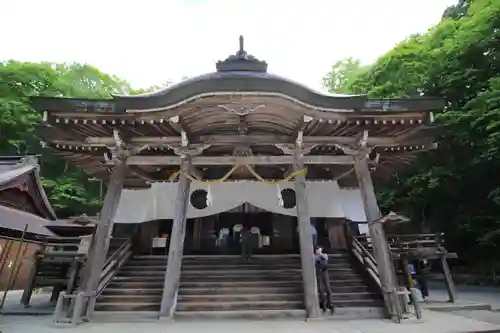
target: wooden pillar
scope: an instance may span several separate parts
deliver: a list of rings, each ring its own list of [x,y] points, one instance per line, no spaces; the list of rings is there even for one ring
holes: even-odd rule
[[[457,293],[455,285],[452,278],[451,272],[448,265],[446,256],[442,256],[441,258],[441,262],[443,271],[445,278],[446,286],[449,297],[449,302],[455,303],[454,302],[456,301],[457,297]]]
[[[313,242],[311,228],[311,224],[306,193],[306,182],[305,173],[300,173],[295,176],[295,186],[297,213],[301,259],[301,264],[305,303],[307,314],[307,318],[318,318],[321,316],[319,306],[317,283],[316,276],[314,259]],[[294,164],[295,171],[303,169],[304,165],[301,160],[300,156],[296,156],[295,166]]]
[[[176,306],[178,289],[180,281],[181,270],[183,250],[186,230],[186,215],[189,201],[190,181],[186,175],[189,169],[190,162],[188,156],[182,156],[180,170],[178,185],[177,199],[176,203],[169,250],[167,267],[160,311],[160,317],[167,318],[172,318],[174,314]]]
[[[28,276],[27,283],[24,290],[20,301],[23,306],[24,304],[24,307],[29,307],[30,302],[34,288],[35,288],[36,282],[37,274],[41,260],[39,259],[37,255],[38,250],[37,252],[35,252],[34,258],[32,262]]]
[[[374,256],[376,260],[383,292],[385,307],[392,319],[398,320],[400,314],[398,301],[396,295],[397,282],[393,264],[385,232],[382,224],[376,221],[381,215],[377,202],[376,196],[370,173],[367,156],[365,153],[354,157],[355,161],[354,166],[368,224],[369,230],[369,235],[372,241]]]
[[[96,228],[93,247],[89,258],[90,262],[86,281],[83,282],[85,287],[85,293],[90,296],[87,308],[87,316],[91,316],[95,302],[96,292],[104,266],[109,245],[110,238],[113,227],[115,215],[117,210],[122,191],[127,168],[125,160],[117,159],[111,174],[106,194],[101,212],[99,218],[99,223]]]
[[[203,222],[202,218],[195,218],[193,224],[194,222],[193,235],[193,248],[194,250],[198,250],[200,249],[200,245],[202,229],[202,222]]]

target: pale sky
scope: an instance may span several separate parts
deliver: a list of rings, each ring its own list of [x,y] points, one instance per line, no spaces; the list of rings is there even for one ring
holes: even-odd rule
[[[425,31],[439,22],[443,11],[458,0],[247,0],[134,0],[0,0],[0,60],[14,59],[26,61],[78,62],[91,64],[108,73],[117,75],[127,80],[136,88],[160,84],[169,79],[177,82],[183,76],[193,76],[215,71],[215,63],[238,51],[238,35],[244,35],[246,52],[268,62],[270,72],[284,76],[316,89],[321,89],[321,79],[335,61],[351,56],[369,64],[411,34]]]

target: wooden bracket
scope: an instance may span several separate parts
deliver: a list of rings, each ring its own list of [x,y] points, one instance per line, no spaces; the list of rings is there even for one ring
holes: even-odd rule
[[[184,147],[188,147],[189,143],[187,133],[183,127],[182,124],[180,117],[178,115],[168,119],[169,122],[172,127],[181,134],[181,146]]]
[[[187,155],[188,156],[196,156],[202,154],[204,150],[211,146],[210,144],[206,144],[190,145],[188,147],[184,146],[181,143],[181,146],[169,145],[167,145],[167,147],[173,150],[176,155],[181,156]]]
[[[371,152],[372,148],[367,146],[368,140],[368,132],[366,129],[357,139],[355,145],[348,145],[334,144],[334,146],[343,151],[347,155],[353,156],[356,159],[364,158]]]
[[[254,107],[248,106],[240,107],[236,108],[232,108],[228,106],[224,105],[218,105],[218,107],[230,112],[234,113],[239,116],[245,116],[253,112],[258,109],[266,107],[266,106],[262,104],[263,105],[258,105]]]

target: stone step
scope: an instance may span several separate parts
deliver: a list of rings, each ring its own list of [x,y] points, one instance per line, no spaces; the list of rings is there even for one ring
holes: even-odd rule
[[[179,294],[178,301],[183,303],[200,302],[248,302],[252,301],[256,302],[265,301],[299,301],[303,300],[303,292],[297,292],[282,294],[284,293],[258,294],[257,293],[251,294],[224,294],[202,295],[183,295]],[[339,301],[376,300],[381,300],[381,297],[374,293],[364,292],[352,293],[332,293],[331,299],[335,302]]]
[[[167,265],[167,261],[159,260],[143,260],[132,259],[128,260],[124,266],[124,267],[129,266],[136,266],[134,265],[141,266],[159,266],[166,267]]]
[[[281,285],[262,287],[248,287],[234,286],[213,288],[205,287],[199,287],[179,288],[179,295],[221,295],[244,294],[301,294],[303,289],[301,284],[295,284],[295,286],[279,286]],[[161,296],[163,292],[163,288],[140,288],[141,286],[124,287],[109,285],[102,293],[103,296],[114,295],[157,295]],[[369,295],[374,298],[381,298],[380,294],[369,292],[366,286],[361,285],[352,287],[348,286],[331,287],[332,293],[338,297],[343,297],[343,295],[348,295],[352,296],[352,294]]]
[[[177,305],[177,311],[214,311],[257,310],[271,310],[294,309],[304,309],[304,300],[290,301],[284,300],[286,301],[240,301],[232,302],[234,301],[224,302],[179,302]]]
[[[162,289],[163,291],[164,285],[164,280],[158,281],[144,281],[139,279],[137,280],[112,280],[108,285],[105,290],[108,288],[113,289],[125,289],[123,290],[132,289]]]
[[[204,258],[192,260],[187,260],[183,259],[183,265],[198,265],[202,264],[206,265],[215,264],[235,264],[233,265],[242,264],[295,264],[300,266],[301,261],[297,259],[286,259],[288,258],[279,259],[253,258],[247,261],[245,261],[238,257],[233,258],[223,259],[204,259]],[[350,263],[351,259],[349,258],[337,258],[335,259],[330,259],[329,262],[332,263]],[[167,262],[165,261],[159,261],[162,262]]]
[[[303,309],[286,309],[281,310],[241,310],[219,311],[176,311],[174,316],[176,320],[218,320],[235,319],[258,320],[281,319],[293,318],[296,319],[304,319],[306,316],[306,311]]]
[[[250,294],[303,294],[303,288],[299,283],[294,286],[281,286],[245,287],[230,286],[224,287],[215,288],[205,287],[201,287],[179,288],[179,295],[199,295],[203,296],[207,295],[228,295],[241,294],[245,295]]]
[[[133,259],[142,260],[150,259],[161,260],[165,260],[165,262],[168,258],[168,256],[166,255],[135,255],[130,259],[135,260]]]
[[[121,275],[121,272],[119,272],[118,275],[113,277],[111,281],[112,282],[142,282],[146,283],[151,282],[155,282],[159,283],[160,282],[164,282],[164,274],[163,276],[159,275],[155,276],[125,276]]]
[[[111,303],[99,302],[99,299],[95,305],[95,311],[159,311],[160,309],[161,303],[157,302],[146,302],[140,303],[140,302],[118,303]]]
[[[203,302],[207,303],[230,302],[270,302],[274,301],[303,302],[304,297],[302,293],[298,293],[278,294],[226,294],[204,295],[178,295],[178,304],[199,303]]]
[[[101,296],[116,295],[159,295],[161,296],[163,292],[163,288],[152,288],[148,289],[140,288],[114,288],[117,286],[111,286],[107,285],[109,286],[102,291]]]
[[[370,299],[354,300],[339,300],[333,299],[332,302],[333,306],[336,307],[342,308],[343,307],[383,307],[383,300]]]
[[[332,293],[331,297],[333,301],[350,300],[354,301],[355,300],[381,300],[382,296],[378,293],[368,292],[359,291],[342,293],[343,292],[334,292],[332,289]]]
[[[235,264],[230,264],[217,262],[209,264],[205,263],[190,264],[182,263],[182,269],[197,270],[202,270],[206,269],[210,270],[227,269],[245,269],[264,268],[273,267],[277,269],[285,268],[301,269],[300,263],[292,263],[288,264],[280,262],[281,263],[247,263],[247,262]],[[330,269],[352,269],[352,265],[349,263],[332,263],[328,265]],[[139,267],[145,267],[144,265]]]
[[[218,280],[214,281],[190,281],[180,280],[180,288],[217,288],[228,287],[241,288],[245,287],[249,288],[266,287],[273,287],[277,286],[284,287],[286,286],[291,287],[302,287],[302,279],[297,279],[292,281],[274,280],[260,281],[262,280],[236,281],[222,281]],[[346,287],[367,287],[362,279],[350,279],[348,280],[331,280],[330,283],[331,289],[339,286]]]
[[[295,274],[291,273],[278,273],[261,271],[263,272],[247,274],[244,273],[238,274],[233,273],[225,275],[218,275],[213,272],[208,272],[204,275],[200,274],[193,275],[185,274],[181,274],[181,281],[204,281],[208,282],[221,281],[221,282],[228,281],[244,281],[253,280],[266,281],[287,280],[291,281],[302,280],[302,276],[299,272]],[[362,276],[354,273],[345,273],[343,274],[330,274],[330,281],[347,280],[351,280],[355,279],[362,280]]]
[[[258,320],[283,319],[299,319],[303,320],[306,316],[306,310],[291,309],[289,310],[249,310],[227,311],[177,311],[175,314],[175,321],[200,320],[218,320],[216,321],[233,319]],[[380,319],[384,318],[384,311],[383,307],[339,307],[336,310],[334,315],[325,314],[322,319],[335,321],[340,320]]]
[[[261,274],[225,275],[227,276],[221,275],[187,275],[181,274],[181,282],[232,282],[239,281],[243,282],[248,281],[257,281],[261,282],[274,281],[302,281],[302,276],[299,274],[281,274],[277,275],[261,273]]]
[[[272,286],[253,286],[245,287],[228,285],[228,286],[209,288],[211,287],[201,287],[193,286],[186,288],[179,288],[179,295],[203,295],[226,294],[267,294],[265,293],[274,294],[299,293],[303,293],[303,288],[301,283],[296,283],[295,285],[289,286],[282,286],[278,285]],[[369,291],[367,287],[363,285],[357,286],[343,286],[331,287],[332,293],[337,293],[341,294],[346,293],[354,293],[356,292],[361,293]]]
[[[94,311],[92,318],[92,322],[119,323],[133,323],[154,322],[158,323],[159,315],[159,311],[104,311]]]
[[[137,294],[135,295],[102,295],[98,298],[97,303],[135,303],[133,302],[142,303],[154,303],[161,304],[162,294],[152,295]]]
[[[287,268],[285,269],[275,268],[271,266],[266,268],[244,269],[229,269],[207,270],[182,270],[182,276],[193,276],[200,275],[204,276],[208,275],[215,276],[223,275],[224,276],[231,275],[235,276],[240,275],[245,276],[254,274],[261,275],[261,274],[265,275],[269,274],[276,275],[301,275],[302,271],[301,269]],[[340,275],[350,275],[355,274],[352,269],[329,269],[329,275],[339,276]]]

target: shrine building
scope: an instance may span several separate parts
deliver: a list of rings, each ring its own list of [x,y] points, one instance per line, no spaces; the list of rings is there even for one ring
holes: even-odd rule
[[[217,63],[215,72],[191,78],[152,93],[126,96],[114,95],[102,100],[50,97],[34,97],[32,106],[42,114],[45,125],[41,133],[46,146],[68,162],[107,184],[107,192],[81,281],[74,293],[61,296],[79,299],[78,316],[87,317],[132,311],[160,317],[201,318],[213,316],[264,317],[282,314],[312,318],[320,316],[313,258],[313,245],[319,244],[333,257],[330,276],[336,307],[379,309],[384,316],[395,316],[396,307],[393,295],[397,286],[383,227],[378,221],[380,217],[373,184],[390,178],[397,170],[410,164],[419,153],[433,149],[436,132],[432,112],[444,109],[444,100],[424,97],[405,99],[371,99],[364,95],[340,95],[319,93],[300,84],[268,72],[268,64],[247,53],[240,36],[240,48],[235,54]],[[378,268],[373,274],[351,256],[351,238],[367,232],[371,239]],[[239,257],[241,242],[238,232],[240,227],[251,229],[257,236],[253,261],[243,262]],[[130,246],[118,254],[112,264],[106,258],[111,237],[129,239]]]

